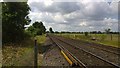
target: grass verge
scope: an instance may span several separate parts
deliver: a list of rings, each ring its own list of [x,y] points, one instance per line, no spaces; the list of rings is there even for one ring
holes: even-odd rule
[[[29,39],[31,38],[27,39],[22,42],[18,44],[12,44],[14,43],[8,44],[3,45],[2,52],[3,57],[2,64],[4,66],[33,66],[34,57],[33,53],[34,55],[34,52],[33,47],[34,43],[33,39]]]
[[[45,48],[43,48],[44,42],[45,44],[46,39],[45,35],[39,35],[41,36],[37,36],[35,37],[37,41],[38,45],[38,66],[42,66],[43,62],[43,53],[41,52],[43,52]]]
[[[112,41],[110,37],[112,36],[111,35],[105,34],[91,34],[88,36],[83,35],[85,34],[57,34],[57,35],[69,38],[81,40],[89,42],[91,42],[99,44],[108,45],[106,46],[120,47],[119,45],[118,38],[118,34],[113,34],[112,37]],[[93,41],[95,40],[91,40],[92,37],[94,37],[98,40]]]
[[[3,45],[2,52],[3,57],[2,64],[3,67],[6,66],[4,67],[9,66],[34,66],[34,38],[31,38],[27,39],[22,42],[18,44],[12,44],[14,43],[8,44]],[[46,39],[45,35],[40,35],[42,36],[37,36],[35,37],[37,41],[38,47],[39,50],[40,46],[44,43]],[[38,53],[38,65],[41,65],[43,61],[42,60],[43,57],[41,56],[43,55]]]

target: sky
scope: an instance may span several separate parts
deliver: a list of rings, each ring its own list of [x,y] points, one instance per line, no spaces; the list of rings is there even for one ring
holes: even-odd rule
[[[113,1],[109,4],[107,1],[109,0],[103,1],[105,0],[96,0],[96,2],[92,0],[71,0],[67,1],[63,0],[33,0],[28,0],[28,5],[30,6],[31,10],[29,15],[28,15],[30,18],[32,20],[30,25],[31,25],[36,21],[42,21],[48,31],[50,27],[52,27],[54,31],[69,31],[73,32],[78,31],[76,32],[89,31],[104,31],[104,30],[109,28],[113,31],[118,31],[118,2],[110,0],[108,1]]]

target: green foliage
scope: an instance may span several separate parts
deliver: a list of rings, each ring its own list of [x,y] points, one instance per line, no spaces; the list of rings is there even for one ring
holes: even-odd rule
[[[37,41],[38,44],[43,44],[44,43],[46,39],[45,34],[41,35],[35,37]]]
[[[3,43],[14,42],[20,41],[20,40],[24,39],[24,31],[25,27],[24,26],[28,24],[29,24],[30,20],[28,16],[26,16],[30,13],[28,12],[30,9],[27,3],[28,2],[3,2],[2,5],[2,28],[3,32],[2,30],[2,36],[3,38],[2,39]]]
[[[85,36],[88,36],[88,32],[85,32]]]
[[[46,29],[42,22],[35,22],[34,24],[33,22],[33,27],[36,28],[37,32],[37,35],[41,35],[45,33],[46,31]]]
[[[28,27],[29,28],[25,31],[30,35],[32,36],[36,35],[35,28],[32,26]]]
[[[33,36],[45,34],[46,30],[46,29],[42,22],[36,22],[34,23],[33,24],[33,25],[29,27],[28,28],[28,32]]]
[[[49,30],[50,33],[54,33],[53,29],[50,27]]]

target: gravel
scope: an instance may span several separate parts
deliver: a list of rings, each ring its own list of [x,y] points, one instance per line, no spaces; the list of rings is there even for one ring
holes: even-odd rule
[[[47,47],[48,46],[49,48],[47,49],[47,51],[43,54],[43,64],[42,64],[42,67],[61,67],[61,66],[63,67],[64,66],[68,67],[69,66],[69,63],[66,61],[66,59],[63,57],[63,55],[61,54],[60,49],[58,48],[58,46],[55,45],[54,43],[51,42],[51,40],[49,38],[47,38],[45,45],[43,45]],[[49,46],[50,46],[50,47]]]

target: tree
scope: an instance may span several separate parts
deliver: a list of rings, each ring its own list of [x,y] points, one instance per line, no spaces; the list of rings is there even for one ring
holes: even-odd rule
[[[102,32],[100,31],[98,31],[98,34],[102,34]]]
[[[50,33],[54,33],[53,29],[50,27],[49,29]]]
[[[46,29],[42,22],[37,22],[37,20],[34,24],[33,22],[33,25],[29,27],[28,26],[28,31],[30,31],[30,32],[33,36],[37,35],[41,35],[45,33],[46,31]]]
[[[3,2],[2,5],[2,41],[3,43],[14,42],[19,41],[23,39],[24,39],[24,31],[25,27],[23,27],[31,22],[29,21],[31,21],[27,15],[29,14],[29,11],[30,9],[27,3],[28,2]]]
[[[27,30],[31,36],[33,36],[37,35],[35,31],[35,28],[32,26],[30,26],[30,28],[29,26]]]
[[[34,24],[33,22],[33,27],[36,29],[37,35],[41,35],[45,33],[46,31],[46,29],[42,22],[35,22]]]
[[[109,34],[111,29],[105,29],[105,31],[108,35]]]

